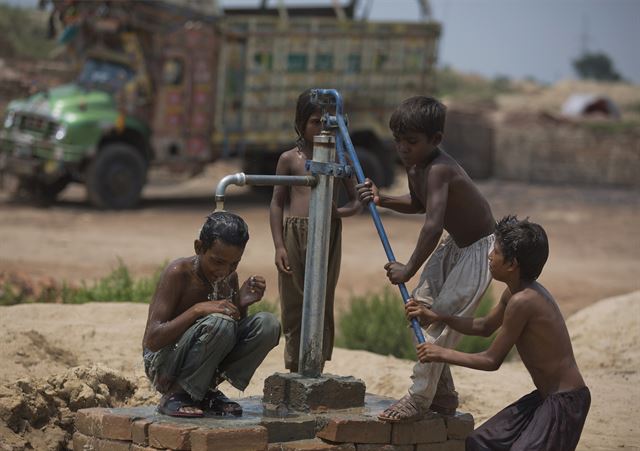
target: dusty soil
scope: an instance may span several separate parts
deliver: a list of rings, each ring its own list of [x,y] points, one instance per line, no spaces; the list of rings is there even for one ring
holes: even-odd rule
[[[92,280],[105,275],[117,265],[119,257],[136,275],[149,275],[165,261],[193,253],[193,241],[205,215],[214,209],[213,192],[217,183],[223,175],[240,171],[236,162],[230,161],[210,166],[200,177],[177,184],[156,174],[155,183],[147,187],[141,207],[134,211],[104,212],[93,210],[86,204],[83,187],[71,185],[62,195],[60,202],[46,210],[8,202],[8,192],[0,192],[0,271],[20,271],[37,277],[71,281]],[[486,181],[479,184],[492,206],[496,219],[510,212],[543,224],[550,238],[551,255],[540,280],[556,295],[564,314],[568,315],[602,298],[640,289],[637,275],[640,266],[640,191],[533,185],[510,182]],[[369,214],[345,219],[343,230],[343,255],[336,307],[343,310],[352,294],[359,295],[378,291],[387,285],[383,270],[386,258]],[[268,282],[266,299],[277,299],[277,275],[273,260],[273,248],[268,221],[269,198],[250,192],[249,188],[231,186],[224,207],[242,215],[249,225],[251,238],[241,265],[240,275],[263,274]],[[382,210],[381,215],[396,257],[400,261],[406,261],[412,252],[423,220],[421,216],[402,215]],[[406,193],[404,177],[400,176],[390,192]]]
[[[549,187],[491,181],[479,185],[490,201],[496,217],[513,212],[544,224],[551,241],[551,258],[540,280],[554,293],[567,317],[579,365],[592,392],[593,401],[579,450],[640,449],[639,410],[640,326],[640,230],[640,197],[637,191],[553,186]],[[146,316],[146,304],[100,304],[75,305],[37,304],[0,307],[0,449],[19,449],[28,443],[46,448],[55,443],[67,443],[73,410],[83,406],[148,404],[156,399],[145,380],[140,357],[140,342]],[[150,275],[163,261],[192,253],[192,242],[203,218],[213,207],[213,189],[222,175],[239,170],[233,161],[208,168],[203,176],[178,185],[159,180],[147,189],[140,209],[124,212],[98,212],[87,206],[82,189],[70,186],[57,204],[46,210],[10,203],[6,192],[0,192],[0,273],[17,272],[45,280],[89,281],[105,275],[120,259],[137,275]],[[350,295],[378,291],[386,285],[382,268],[385,258],[369,216],[363,215],[344,220],[342,273],[337,295],[338,311],[348,306]],[[513,360],[493,374],[457,368],[453,370],[462,403],[461,409],[471,412],[479,423],[533,387],[521,363]],[[240,269],[241,276],[264,274],[269,284],[266,298],[276,300],[277,290],[272,244],[267,223],[268,198],[250,193],[247,189],[230,187],[225,207],[242,215],[249,222],[251,238]],[[408,387],[412,362],[363,352],[337,349],[334,360],[326,365],[326,372],[363,378],[370,392],[396,397],[402,396]],[[405,260],[412,250],[422,219],[383,212],[383,220],[398,260]],[[244,395],[261,394],[264,377],[283,369],[281,345],[269,355]],[[227,386],[226,392],[235,398],[243,395]],[[391,191],[402,191],[401,180]]]

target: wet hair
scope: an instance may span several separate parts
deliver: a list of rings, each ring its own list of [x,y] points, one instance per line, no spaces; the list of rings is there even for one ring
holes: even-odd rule
[[[540,274],[547,260],[549,252],[548,238],[544,229],[538,224],[528,221],[528,218],[519,221],[516,216],[508,215],[499,220],[496,226],[495,234],[496,240],[500,245],[505,261],[512,262],[516,259],[520,269],[520,279],[530,281],[536,280]]]
[[[199,238],[203,245],[203,249],[207,250],[213,245],[214,241],[219,240],[226,244],[244,248],[249,238],[248,227],[245,221],[239,216],[229,212],[223,211],[215,211],[207,216],[205,222],[200,231]]]
[[[447,108],[435,98],[426,96],[416,96],[404,100],[396,109],[392,114],[389,122],[389,126],[394,135],[402,135],[413,132],[422,133],[428,137],[432,137],[438,132],[444,133],[446,113]]]
[[[318,101],[314,102],[312,99],[312,89],[307,89],[300,94],[297,101],[294,126],[296,132],[298,136],[295,144],[300,148],[304,147],[305,144],[304,133],[308,120],[314,113],[322,111],[322,107]]]

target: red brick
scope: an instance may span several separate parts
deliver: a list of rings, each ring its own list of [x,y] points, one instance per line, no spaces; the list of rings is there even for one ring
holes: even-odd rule
[[[445,417],[445,421],[447,429],[447,436],[451,439],[465,439],[474,429],[474,419],[472,415],[468,413],[456,413],[455,416]]]
[[[131,427],[131,439],[133,443],[140,445],[146,446],[149,444],[148,437],[148,429],[150,424],[152,424],[152,421],[146,420],[140,420],[134,421]]]
[[[281,418],[273,418],[263,417],[260,425],[265,427],[268,432],[268,442],[286,442],[298,440],[303,440],[315,438],[316,432],[316,417],[310,416],[300,416],[296,418],[287,418],[284,420]]]
[[[96,438],[96,437],[87,436],[79,432],[75,432],[73,436],[73,451],[85,451],[89,450],[94,451],[130,451],[131,443],[128,441],[113,440]]]
[[[356,451],[414,451],[416,445],[404,445],[382,444],[356,444]]]
[[[133,418],[129,416],[113,414],[108,411],[102,418],[102,433],[101,438],[131,441],[131,429]]]
[[[327,425],[316,434],[317,437],[334,442],[369,443],[376,443],[385,444],[390,442],[391,436],[391,424],[375,420],[360,417],[356,418],[336,418],[330,419]]]
[[[163,423],[153,423],[148,426],[148,443],[151,447],[160,448],[168,448],[174,450],[191,450],[190,435],[191,431],[196,429],[196,426],[191,426]]]
[[[312,439],[278,443],[272,443],[268,445],[268,451],[356,451],[355,445],[351,443],[334,444],[328,443],[316,438],[317,439]]]
[[[441,443],[419,444],[416,447],[416,451],[465,451],[465,440],[450,440]]]
[[[267,429],[262,426],[254,426],[250,427],[237,429],[197,429],[192,431],[190,435],[192,451],[208,451],[213,450],[236,451],[263,451],[267,449],[268,435]],[[150,425],[151,429],[155,425]]]
[[[430,443],[444,442],[447,438],[447,434],[444,421],[441,416],[433,416],[433,417],[415,422],[405,423],[397,423],[392,425],[392,431],[391,444],[407,444]]]
[[[76,416],[75,425],[77,430],[85,435],[94,437],[118,440],[131,440],[131,424],[133,420],[130,416],[122,415],[112,414],[109,409],[101,408],[80,409]]]
[[[106,410],[101,408],[91,408],[87,409],[82,409],[77,411],[75,422],[75,426],[77,431],[86,436],[93,437],[101,437],[102,433],[102,418],[106,412]]]

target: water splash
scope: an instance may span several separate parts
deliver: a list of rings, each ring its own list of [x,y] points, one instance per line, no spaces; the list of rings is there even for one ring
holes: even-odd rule
[[[211,283],[211,290],[207,297],[209,300],[214,301],[232,298],[235,294],[235,290],[231,287],[230,280],[230,276],[228,276],[223,279]]]

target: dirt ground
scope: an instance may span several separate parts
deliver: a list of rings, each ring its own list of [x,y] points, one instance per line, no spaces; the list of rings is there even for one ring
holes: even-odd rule
[[[201,176],[176,185],[160,174],[156,175],[155,182],[147,187],[140,208],[132,211],[110,212],[95,211],[86,204],[83,187],[71,185],[62,195],[60,202],[47,210],[9,203],[7,191],[0,191],[0,271],[21,271],[37,276],[73,281],[90,280],[104,276],[116,266],[119,258],[137,275],[151,274],[162,263],[177,257],[191,255],[195,236],[206,214],[214,209],[213,192],[221,176],[240,171],[236,162],[231,160],[210,166]],[[547,231],[550,241],[550,258],[540,279],[558,299],[565,316],[603,298],[639,289],[640,247],[640,191],[533,185],[511,182],[486,181],[478,184],[491,203],[496,219],[509,213],[541,223]],[[343,220],[343,255],[340,280],[336,298],[338,310],[345,308],[350,296],[380,291],[387,284],[383,269],[386,258],[369,214],[364,214]],[[273,260],[273,248],[268,221],[269,198],[252,193],[249,188],[230,186],[224,207],[243,216],[249,225],[251,238],[240,268],[241,277],[256,273],[264,275],[268,283],[266,299],[277,299],[277,275]],[[390,211],[380,211],[396,258],[406,262],[412,251],[423,220],[421,216],[400,215]],[[407,185],[401,173],[389,192],[404,193]],[[408,282],[409,289],[418,280]]]
[[[498,217],[511,212],[543,224],[550,238],[551,256],[540,281],[554,294],[567,318],[579,365],[592,392],[593,403],[579,450],[640,449],[639,407],[640,359],[640,197],[636,191],[555,186],[535,186],[510,182],[488,181],[479,183]],[[16,271],[38,277],[72,281],[91,280],[105,275],[121,260],[137,275],[148,275],[164,261],[192,253],[192,242],[204,216],[213,209],[213,191],[220,176],[240,170],[233,161],[214,165],[200,177],[178,185],[158,180],[146,190],[141,208],[124,212],[98,212],[86,205],[82,188],[70,187],[55,206],[44,210],[8,202],[7,192],[0,192],[0,272]],[[29,378],[50,378],[41,388],[58,384],[67,395],[59,406],[98,405],[111,395],[124,392],[125,383],[100,367],[69,376],[65,371],[74,366],[101,365],[129,378],[138,389],[129,404],[155,402],[155,397],[144,380],[140,356],[140,342],[146,316],[146,304],[100,304],[74,305],[38,304],[0,307],[0,385],[11,384],[24,392],[35,389]],[[342,273],[337,294],[337,312],[348,306],[350,295],[377,292],[386,285],[382,267],[386,260],[370,218],[364,214],[344,221]],[[493,374],[456,368],[452,369],[461,398],[461,409],[471,412],[479,424],[502,407],[533,389],[523,364],[513,360]],[[242,215],[249,223],[251,238],[239,270],[241,277],[262,273],[268,281],[267,299],[276,300],[277,288],[272,245],[267,219],[269,199],[249,192],[246,188],[230,187],[225,207]],[[363,352],[337,349],[325,371],[335,374],[352,375],[364,379],[369,392],[396,397],[402,396],[408,387],[412,362]],[[397,259],[404,261],[413,249],[422,219],[385,212],[381,214]],[[226,388],[231,397],[260,394],[264,377],[282,369],[282,344],[269,355],[245,393]],[[0,389],[0,415],[7,407],[27,409],[10,389]],[[0,423],[0,445],[9,431]],[[66,409],[57,421],[61,425],[69,422]],[[402,179],[390,191],[402,192]]]

